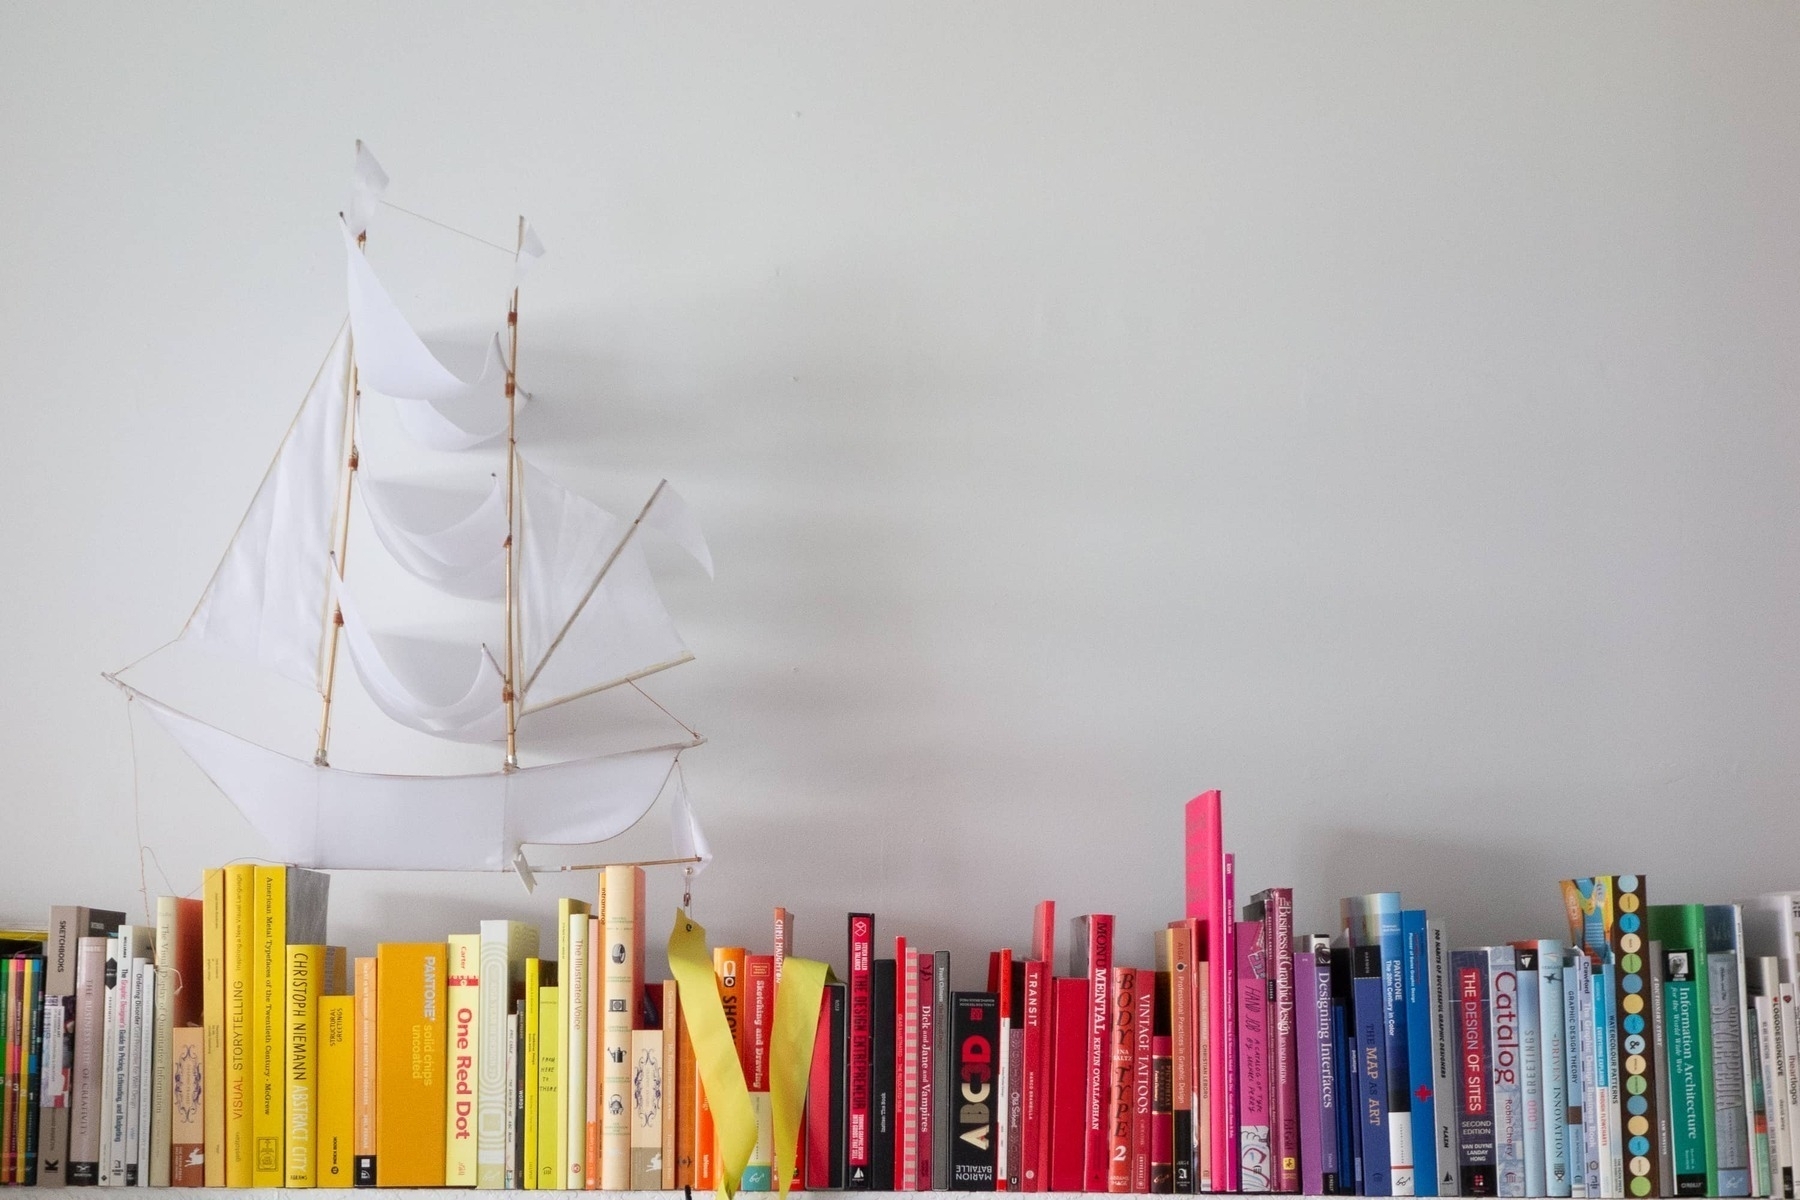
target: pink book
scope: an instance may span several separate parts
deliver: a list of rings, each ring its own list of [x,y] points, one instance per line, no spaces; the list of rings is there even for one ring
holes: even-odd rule
[[[1238,1032],[1237,1106],[1239,1114],[1239,1151],[1241,1190],[1248,1193],[1267,1193],[1271,1190],[1268,989],[1263,921],[1236,922],[1236,944]]]
[[[1154,1017],[1158,978],[1154,970],[1136,969],[1135,999],[1137,1012],[1133,1029],[1135,1041],[1133,1061],[1132,1126],[1130,1182],[1132,1192],[1142,1194],[1151,1192],[1152,1100],[1154,1081]]]
[[[1220,959],[1225,978],[1223,1006],[1225,1043],[1222,1109],[1227,1131],[1227,1153],[1224,1159],[1227,1191],[1242,1192],[1239,1082],[1239,1058],[1229,1049],[1238,1045],[1240,1037],[1237,998],[1238,961],[1236,924],[1230,917],[1235,911],[1235,858],[1230,853],[1223,855],[1225,889],[1224,920],[1220,925],[1226,940]]]
[[[917,952],[918,1035],[917,1066],[918,1075],[916,1116],[917,1164],[917,1181],[920,1188],[930,1190],[932,1186],[936,1124],[941,1118],[938,1109],[943,1101],[935,1095],[934,1076],[936,1067],[935,1042],[938,1021],[948,1019],[948,1014],[937,1014],[935,1007],[936,958],[932,952]]]
[[[1050,1038],[1049,1013],[1050,967],[1047,962],[1034,959],[1023,964],[1024,981],[1022,1022],[1024,1038],[1021,1132],[1022,1183],[1024,1191],[1045,1191],[1048,1177],[1049,1123],[1047,1118]]]
[[[1089,984],[1089,1020],[1087,1082],[1084,1100],[1085,1128],[1084,1191],[1103,1192],[1108,1191],[1108,1128],[1106,1118],[1110,1054],[1109,1035],[1114,1022],[1111,998],[1113,954],[1113,917],[1104,913],[1075,918],[1071,950],[1071,973],[1087,977]]]
[[[901,1026],[896,1040],[900,1056],[899,1071],[900,1101],[896,1115],[899,1141],[897,1191],[914,1191],[919,1189],[920,1131],[918,1119],[920,1032],[919,950],[899,940],[896,947],[900,957],[902,1003],[900,1015]]]
[[[1212,790],[1190,799],[1185,808],[1186,916],[1204,922],[1206,945],[1211,949],[1207,1001],[1208,1026],[1204,1032],[1207,1060],[1205,1069],[1215,1095],[1227,1077],[1228,1024],[1226,1020],[1227,972],[1219,969],[1222,956],[1217,952],[1226,946],[1231,911],[1227,902],[1222,830],[1222,799],[1220,791]],[[1214,1104],[1209,1115],[1210,1159],[1215,1175],[1221,1174],[1219,1165],[1235,1158],[1227,1140],[1229,1129],[1221,1110],[1230,1106]],[[1210,1180],[1213,1190],[1229,1190],[1227,1178]]]

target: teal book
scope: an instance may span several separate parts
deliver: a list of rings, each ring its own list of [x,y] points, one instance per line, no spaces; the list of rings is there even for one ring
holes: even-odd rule
[[[1708,1194],[1703,1113],[1706,1107],[1700,1072],[1701,1047],[1705,1039],[1699,1028],[1704,1010],[1698,998],[1698,985],[1692,952],[1685,949],[1664,949],[1664,975],[1665,1029],[1669,1075],[1671,1144],[1677,1196],[1703,1196]]]
[[[1648,905],[1648,938],[1663,945],[1665,969],[1680,965],[1693,995],[1693,1076],[1690,1084],[1696,1089],[1700,1107],[1697,1121],[1700,1152],[1704,1164],[1702,1192],[1690,1192],[1683,1178],[1685,1170],[1679,1150],[1683,1134],[1680,1121],[1671,1119],[1671,1143],[1675,1159],[1678,1195],[1700,1194],[1719,1196],[1715,1093],[1704,906],[1698,904]],[[1676,1039],[1671,1010],[1665,1015],[1671,1071],[1677,1070],[1675,1049]],[[1665,975],[1664,1004],[1672,1004],[1678,992],[1666,986],[1677,979],[1672,969]],[[1673,1080],[1670,1089],[1671,1105],[1681,1112],[1682,1101]]]

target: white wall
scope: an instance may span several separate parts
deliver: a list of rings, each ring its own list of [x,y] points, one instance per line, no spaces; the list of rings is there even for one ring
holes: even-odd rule
[[[1643,869],[1668,900],[1794,886],[1800,744],[1800,13],[1791,6],[989,4],[0,6],[0,351],[10,432],[0,442],[5,564],[1,922],[31,920],[52,900],[138,907],[137,826],[152,892],[196,887],[201,866],[261,851],[259,839],[150,724],[137,723],[138,801],[123,701],[97,678],[175,634],[207,577],[342,312],[333,224],[356,136],[384,156],[398,202],[502,240],[528,212],[553,250],[527,295],[521,366],[543,398],[525,430],[593,496],[619,502],[665,471],[702,513],[720,566],[715,586],[675,574],[668,592],[700,661],[649,686],[710,737],[688,774],[721,855],[696,897],[719,937],[763,941],[771,904],[799,909],[802,949],[839,957],[846,908],[960,954],[965,984],[988,946],[1023,941],[1033,900],[1118,912],[1130,948],[1179,908],[1179,805],[1201,787],[1223,787],[1243,888],[1295,884],[1304,924],[1323,924],[1343,893],[1395,886],[1448,915],[1459,941],[1559,932],[1555,880],[1575,871]],[[509,879],[339,875],[333,932],[357,946],[548,908]],[[386,217],[374,248],[434,246],[450,261],[485,251]],[[305,703],[280,745],[310,751]],[[661,849],[660,815],[627,848]]]

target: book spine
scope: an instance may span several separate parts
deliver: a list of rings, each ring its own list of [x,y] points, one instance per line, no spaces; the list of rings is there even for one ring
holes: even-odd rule
[[[1360,1110],[1359,1061],[1356,1051],[1351,961],[1348,947],[1332,949],[1332,1052],[1337,1083],[1336,1132],[1338,1141],[1339,1183],[1341,1192],[1353,1193],[1362,1191],[1362,1170],[1360,1144]]]
[[[73,906],[53,906],[50,911],[46,951],[47,955],[45,1015],[46,1035],[40,1106],[42,1110],[39,1183],[44,1186],[66,1186],[68,1179],[70,1073],[74,1058],[75,996],[79,938],[86,933],[84,911]]]
[[[1239,1059],[1237,1053],[1226,1053],[1224,1060],[1223,1076],[1216,1093],[1215,1103],[1225,1127],[1225,1143],[1232,1151],[1223,1160],[1215,1162],[1214,1187],[1233,1192],[1242,1191],[1240,1122],[1241,1104],[1238,1079]],[[1220,927],[1223,942],[1216,959],[1216,969],[1222,971],[1225,977],[1223,1029],[1227,1047],[1236,1047],[1239,1043],[1235,940],[1237,927],[1231,916],[1236,910],[1235,887],[1235,858],[1227,852],[1223,857],[1224,900],[1223,917]]]
[[[354,998],[350,995],[327,995],[320,997],[318,1079],[318,1186],[325,1188],[350,1188],[354,1182],[355,1072],[354,1035]]]
[[[872,988],[874,917],[867,913],[853,913],[848,916],[849,1025],[847,1141],[847,1188],[864,1189],[871,1187],[872,1145],[871,1116],[874,1014]]]
[[[1753,1195],[1764,1197],[1780,1194],[1776,1163],[1773,1157],[1766,1088],[1762,1071],[1763,1063],[1760,1036],[1753,1003],[1745,1013],[1745,1023],[1749,1044],[1749,1066],[1751,1107],[1751,1151],[1755,1168],[1760,1174],[1753,1186]]]
[[[1194,1060],[1195,1050],[1192,997],[1193,962],[1191,937],[1185,922],[1173,922],[1158,935],[1159,986],[1165,990],[1169,1012],[1171,1076],[1171,1193],[1189,1194],[1194,1190],[1196,1161],[1192,1152],[1194,1133]]]
[[[1352,948],[1355,1029],[1364,1195],[1388,1196],[1393,1194],[1390,1170],[1391,1137],[1384,1009],[1387,1004],[1383,957],[1379,945],[1358,944]]]
[[[1431,1196],[1438,1195],[1437,1144],[1438,1134],[1434,1087],[1436,1059],[1430,995],[1430,956],[1426,914],[1421,910],[1402,910],[1401,923],[1404,1028],[1408,1045],[1408,1070],[1414,1195]]]
[[[996,1187],[1003,1182],[1006,1190],[1017,1191],[1023,1189],[1023,1166],[1024,1044],[1023,1013],[1024,961],[1012,961],[1008,951],[1006,974],[1010,982],[1004,990],[1001,1021],[1005,1042],[1005,1108],[1001,1124],[1005,1153]]]
[[[561,1070],[561,1040],[563,1028],[561,1009],[561,982],[540,985],[538,1003],[539,1041],[537,1082],[539,1118],[538,1129],[537,1170],[533,1186],[537,1190],[557,1190],[565,1167],[558,1156],[562,1128],[557,1118]],[[678,1098],[685,1093],[678,1089]]]
[[[895,1049],[897,1005],[896,1000],[896,964],[890,957],[874,960],[871,973],[872,1013],[870,1115],[870,1185],[874,1190],[893,1191],[895,1178]],[[997,1115],[1000,1109],[1000,1099],[997,1092],[991,1102]],[[1000,1062],[1001,1049],[997,1044],[995,1064]]]
[[[587,1060],[590,983],[589,945],[590,920],[585,907],[570,910],[565,919],[567,950],[559,969],[560,1002],[564,1011],[559,1017],[565,1031],[559,1054],[558,1107],[564,1118],[561,1139],[564,1190],[584,1190],[587,1171]]]
[[[934,1084],[936,1116],[934,1126],[932,1185],[934,1190],[948,1190],[950,1181],[951,1142],[953,1137],[952,1106],[955,1102],[956,1063],[952,1043],[952,1021],[949,952],[934,951],[934,1008],[936,1012],[934,1061],[937,1078]]]
[[[1569,1174],[1570,1197],[1586,1198],[1586,1149],[1583,1119],[1584,1100],[1580,1012],[1581,1006],[1577,959],[1584,965],[1587,959],[1580,951],[1565,949],[1563,953],[1563,1035],[1565,1046],[1565,1105],[1563,1117]]]
[[[1778,1043],[1785,1070],[1785,1099],[1789,1114],[1788,1123],[1790,1138],[1789,1161],[1796,1164],[1792,1190],[1800,1195],[1800,1030],[1796,1026],[1793,985],[1785,980],[1779,983],[1775,998]]]
[[[1401,923],[1401,897],[1396,893],[1380,893],[1367,897],[1382,960],[1386,1081],[1388,1090],[1386,1118],[1389,1141],[1389,1178],[1393,1196],[1408,1196],[1416,1194],[1410,1087],[1411,1074],[1405,1002],[1405,959]]]
[[[477,960],[474,965],[473,996],[476,1024],[470,1056],[474,1064],[473,1175],[452,1181],[494,1190],[506,1186],[507,1147],[517,1150],[516,1137],[507,1136],[508,1117],[515,1112],[513,1080],[517,1065],[509,1072],[507,1065],[509,1047],[517,1058],[514,1040],[506,1035],[508,1019],[523,994],[525,960],[538,952],[537,928],[524,923],[504,920],[481,920],[476,943]]]
[[[1203,923],[1196,919],[1185,919],[1192,955],[1188,990],[1193,1034],[1190,1070],[1192,1113],[1192,1137],[1188,1147],[1191,1160],[1190,1192],[1197,1193],[1211,1187],[1213,1087],[1210,1072],[1210,969],[1205,959],[1206,943]]]
[[[1460,1066],[1457,1099],[1460,1194],[1469,1197],[1497,1195],[1494,1116],[1489,1020],[1489,953],[1485,950],[1457,950],[1451,954],[1451,969],[1455,992],[1456,1031]]]
[[[1426,921],[1431,1037],[1433,1115],[1436,1128],[1434,1147],[1436,1194],[1440,1196],[1460,1195],[1457,1140],[1457,1116],[1455,1103],[1456,1052],[1452,1016],[1453,1010],[1449,963],[1450,951],[1446,930],[1442,921]]]
[[[1156,1194],[1174,1194],[1174,1106],[1172,1012],[1172,988],[1168,971],[1152,972],[1148,990],[1152,998],[1150,1051],[1152,1064],[1149,1171],[1149,1192]]]
[[[379,959],[372,956],[358,958],[355,963],[353,1049],[355,1074],[353,1082],[353,1120],[354,1185],[358,1187],[373,1187],[379,1183],[376,1130],[378,1067],[378,1003]]]
[[[165,1187],[170,1185],[170,1129],[172,1097],[172,1062],[174,1019],[174,999],[178,974],[174,968],[177,952],[177,929],[180,906],[177,896],[158,897],[156,912],[155,962],[170,968],[157,974],[151,1027],[152,1053],[150,1057],[152,1076],[151,1135],[146,1154],[147,1169],[143,1176],[150,1186]]]
[[[544,1041],[542,1027],[542,993],[545,977],[542,959],[533,954],[525,960],[524,1021],[524,1060],[521,1065],[521,1101],[523,1108],[523,1119],[520,1133],[519,1186],[535,1190],[539,1186],[541,1110],[540,1084]],[[665,1065],[672,1068],[674,1060],[672,1055],[665,1058]],[[670,1013],[665,1018],[673,1028],[674,1017]]]
[[[932,1189],[938,1098],[935,1088],[937,1022],[939,1018],[935,1003],[936,957],[932,952],[917,953],[913,972],[917,1011],[914,1059],[916,1077],[914,1119],[911,1135],[915,1147],[916,1163],[913,1178],[915,1189]]]
[[[179,1188],[204,1187],[207,1146],[205,1124],[206,1110],[205,1031],[202,1027],[184,1026],[173,1030],[171,1038],[171,1118],[170,1185]]]
[[[1615,967],[1611,963],[1604,963],[1595,979],[1595,990],[1597,1010],[1596,1053],[1606,1066],[1605,1086],[1600,1108],[1603,1156],[1601,1160],[1606,1194],[1623,1196],[1623,1160],[1624,1140],[1618,1034],[1619,1028]]]
[[[154,963],[146,955],[133,960],[134,984],[133,988],[131,1094],[128,1139],[128,1176],[131,1182],[141,1184],[147,1181],[150,1130],[153,1102],[154,1062],[154,999],[157,971]],[[152,946],[146,948],[150,954],[155,953]]]
[[[21,1088],[19,1082],[22,1063],[20,1048],[23,1007],[22,958],[0,958],[0,1183],[16,1184],[22,1160],[22,1149],[17,1135]]]
[[[1270,1152],[1271,1192],[1298,1192],[1300,1184],[1297,1078],[1298,1068],[1295,1041],[1295,990],[1293,974],[1293,894],[1290,888],[1272,888],[1263,892],[1265,967],[1268,977],[1268,1000]]]
[[[1714,1090],[1713,1106],[1719,1194],[1723,1196],[1751,1196],[1761,1181],[1752,1150],[1750,1078],[1747,1029],[1744,1014],[1743,936],[1740,909],[1735,905],[1708,905],[1703,908]]]
[[[1107,1119],[1107,1099],[1109,1095],[1109,1037],[1114,1018],[1111,992],[1113,956],[1113,918],[1109,915],[1097,914],[1075,918],[1071,964],[1072,972],[1086,977],[1089,984],[1089,1009],[1088,1058],[1085,1111],[1086,1115],[1084,1186],[1085,1191],[1108,1191],[1109,1151],[1109,1123]]]
[[[1568,1105],[1567,1056],[1563,970],[1564,947],[1559,940],[1543,939],[1536,942],[1540,1041],[1539,1077],[1541,1084],[1540,1110],[1542,1114],[1546,1196],[1553,1198],[1569,1197],[1571,1191],[1570,1164],[1566,1119]]]
[[[958,1084],[956,1134],[952,1142],[951,1190],[993,1191],[996,1185],[995,1131],[996,1099],[994,1066],[999,1056],[998,998],[992,993],[956,992],[952,998],[953,1043],[956,1048]]]
[[[1239,1155],[1241,1190],[1248,1193],[1269,1193],[1273,1180],[1270,1138],[1270,1060],[1268,956],[1264,948],[1265,924],[1260,920],[1239,921],[1236,932],[1237,1033],[1237,1091],[1239,1118]]]
[[[672,1018],[678,1021],[677,1033],[676,1186],[684,1189],[698,1186],[698,1119],[701,1100],[696,1056],[682,1005],[673,1005]]]
[[[381,944],[377,950],[379,985],[377,1004],[376,1155],[382,1187],[439,1187],[444,1183],[446,1107],[445,1060],[447,944]]]
[[[1295,955],[1295,986],[1297,997],[1297,1041],[1302,1050],[1298,1063],[1297,1083],[1302,1194],[1310,1196],[1324,1195],[1324,1155],[1321,1134],[1321,1096],[1322,1066],[1320,1049],[1328,1045],[1329,995],[1321,993],[1319,964],[1309,941]]]
[[[285,1117],[285,1181],[287,1187],[314,1187],[317,1182],[318,1146],[318,1013],[324,947],[319,945],[289,945],[285,947],[283,1108]]]
[[[1237,1147],[1228,1141],[1228,1131],[1219,1100],[1228,1071],[1230,1041],[1226,1015],[1233,1006],[1226,972],[1216,967],[1224,958],[1231,912],[1225,893],[1221,794],[1214,789],[1193,798],[1185,807],[1185,872],[1186,916],[1204,921],[1207,960],[1215,966],[1209,973],[1207,989],[1206,1069],[1204,1078],[1215,1091],[1209,1099],[1206,1136],[1208,1140],[1207,1164],[1216,1167],[1235,1157]],[[1229,1179],[1202,1178],[1200,1185],[1210,1190],[1227,1190]]]
[[[908,946],[897,960],[899,1001],[898,1025],[896,1041],[898,1102],[897,1107],[897,1186],[900,1191],[915,1191],[919,1185],[919,1128],[917,1119],[919,1099],[920,1034],[919,953],[916,947]]]
[[[1057,1192],[1083,1192],[1085,1177],[1087,1052],[1090,1017],[1087,978],[1054,978],[1051,1017],[1052,1040],[1051,1125],[1051,1162],[1049,1190]],[[960,1099],[946,1108],[947,1119]]]
[[[604,920],[606,898],[603,873],[599,901],[588,923],[586,1046],[584,1125],[582,1130],[583,1190],[597,1190],[600,1184],[604,1146],[601,1131],[604,1084],[605,1030],[607,1002],[605,993],[606,939]]]
[[[1779,1198],[1791,1197],[1793,1192],[1793,1166],[1786,1096],[1786,1070],[1777,1033],[1775,1001],[1779,989],[1778,958],[1759,957],[1750,964],[1756,969],[1751,984],[1759,1049],[1761,1054],[1764,1105],[1768,1115],[1771,1173],[1770,1196]]]
[[[1046,1190],[1048,1178],[1049,1023],[1050,962],[1033,958],[1023,964],[1023,990],[1020,1011],[1023,1047],[1021,1138],[1023,1190],[1034,1192]]]
[[[1707,1194],[1707,1163],[1701,1115],[1703,1100],[1699,1063],[1699,1005],[1691,952],[1685,948],[1664,950],[1665,980],[1663,984],[1670,1084],[1672,1145],[1677,1196],[1703,1196]]]
[[[631,1106],[627,1127],[629,1142],[627,1180],[631,1189],[655,1191],[662,1187],[661,1158],[663,1107],[662,1037],[659,1030],[641,1029],[631,1031],[631,1049],[628,1055],[632,1081],[627,1089]],[[770,957],[770,981],[772,986],[773,961]]]
[[[42,1112],[41,1097],[41,1073],[45,1029],[43,1021],[45,980],[47,975],[47,963],[42,957],[31,957],[26,964],[27,1004],[26,1061],[22,1102],[26,1111],[21,1115],[24,1160],[21,1168],[19,1182],[28,1186],[38,1185]]]
[[[1596,1020],[1598,1008],[1592,962],[1585,952],[1577,952],[1576,957],[1582,1077],[1584,1165],[1583,1170],[1587,1197],[1601,1198],[1603,1120],[1605,1113],[1604,1058],[1598,1051],[1600,1027]]]
[[[825,1190],[834,1186],[831,1180],[830,1132],[832,1071],[831,1038],[831,1015],[834,985],[828,984],[822,991],[809,1070],[801,1149],[802,1185],[808,1191]]]
[[[253,996],[256,949],[255,867],[235,863],[225,868],[225,992],[224,1025],[225,1185],[232,1187],[250,1187],[254,1183],[252,1129]]]
[[[1524,1195],[1535,1197],[1546,1196],[1546,1160],[1544,1138],[1545,1121],[1544,1116],[1538,956],[1535,942],[1515,944],[1518,1050],[1517,1071],[1520,1088],[1524,1174]]]
[[[1640,1136],[1632,1131],[1638,1121],[1627,1117],[1626,1106],[1651,1110],[1628,1114],[1653,1129],[1658,1121],[1658,1085],[1654,1055],[1641,1053],[1646,1015],[1641,1011],[1648,982],[1643,968],[1642,921],[1649,913],[1646,877],[1641,873],[1612,876],[1614,918],[1605,926],[1609,958],[1613,973],[1611,997],[1612,1034],[1609,1052],[1612,1062],[1613,1095],[1618,1098],[1610,1115],[1619,1135],[1612,1167],[1615,1185],[1624,1196],[1640,1185],[1651,1196],[1663,1191],[1656,1155],[1638,1155],[1629,1149],[1630,1142]],[[1704,949],[1704,910],[1695,905],[1700,948]],[[1705,1048],[1705,1059],[1710,1073],[1710,1046]],[[1705,979],[1699,980],[1702,1001],[1705,997]],[[1633,1165],[1627,1186],[1627,1160]],[[1641,1176],[1635,1171],[1647,1167]]]
[[[847,1134],[848,1127],[849,1031],[849,1000],[847,984],[835,983],[828,986],[832,999],[830,1107],[829,1117],[830,1151],[830,1188],[845,1189],[848,1174]],[[946,1002],[939,1006],[943,1035],[938,1050],[941,1057],[949,1043],[949,1010]],[[941,995],[948,974],[946,961],[940,957],[938,964],[938,986]],[[949,1076],[947,1065],[940,1074],[939,1085],[940,1095],[947,1096],[944,1085]],[[945,1155],[939,1162],[947,1163],[947,1142],[939,1138]]]
[[[1137,1010],[1133,1026],[1134,1037],[1132,1099],[1131,1167],[1130,1173],[1131,1191],[1140,1194],[1151,1192],[1152,1126],[1153,1095],[1155,1075],[1155,973],[1149,970],[1134,969],[1134,1002]]]
[[[506,1189],[521,1188],[522,1132],[523,1024],[521,1002],[515,1002],[505,1021],[506,1053],[504,1057],[505,1082],[504,1087],[505,1114],[503,1124],[502,1187]]]
[[[281,1086],[284,1040],[281,1035],[285,981],[285,948],[287,944],[287,870],[284,866],[254,866],[253,918],[254,922],[250,1012],[250,1071],[252,1186],[281,1187],[284,1181],[285,1089]]]
[[[1513,948],[1498,945],[1489,949],[1489,990],[1493,1092],[1495,1100],[1495,1142],[1499,1197],[1521,1197],[1525,1195],[1523,1096],[1521,1084],[1521,1056],[1518,1003],[1519,988]]]
[[[453,934],[448,937],[448,970],[446,988],[449,1017],[447,1081],[445,1186],[474,1187],[478,1177],[476,1126],[477,1090],[480,1073],[479,1058],[485,1029],[481,1016],[481,938],[479,934]]]
[[[1108,989],[1113,1011],[1109,1036],[1106,1117],[1108,1139],[1106,1192],[1129,1193],[1131,1189],[1133,1062],[1136,1040],[1135,970],[1116,966],[1112,971]]]
[[[770,1051],[775,987],[772,955],[748,954],[745,958],[744,1010],[740,1019],[747,1034],[748,1055],[744,1064],[746,1081],[756,1120],[756,1141],[741,1178],[742,1191],[751,1192],[773,1190],[773,1132],[770,1099]]]
[[[605,914],[606,948],[603,966],[605,992],[602,1139],[599,1186],[610,1191],[630,1186],[630,1125],[632,1072],[629,1063],[636,1006],[643,989],[645,958],[644,918],[646,878],[642,867],[613,865],[605,870],[606,904]]]

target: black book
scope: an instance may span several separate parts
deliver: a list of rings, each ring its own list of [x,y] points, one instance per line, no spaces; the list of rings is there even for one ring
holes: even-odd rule
[[[525,1112],[526,1068],[527,1057],[525,1041],[526,1028],[525,1005],[522,999],[514,1004],[516,1033],[515,1040],[515,1071],[511,1089],[514,1109],[513,1183],[509,1186],[522,1188],[526,1161],[525,1144],[526,1122]]]
[[[999,1028],[997,995],[985,992],[955,992],[952,997],[952,1039],[956,1061],[956,1091],[944,1108],[947,1117],[952,1114],[951,1190],[995,1191],[996,1163],[996,1119],[1000,1116],[996,1065],[1002,1052],[1003,1031]]]
[[[893,958],[874,959],[872,966],[872,1047],[870,1111],[870,1186],[873,1190],[892,1191],[895,1185],[896,1085],[895,1066],[896,1040],[897,964]]]
[[[848,1008],[847,985],[839,981],[826,984],[827,1019],[829,1023],[830,1069],[831,1082],[827,1137],[828,1145],[828,1173],[826,1187],[830,1189],[844,1189],[847,1166],[846,1142],[848,1071]]]
[[[1175,1192],[1175,1159],[1159,1155],[1173,1155],[1175,1144],[1173,1134],[1174,1112],[1170,973],[1157,972],[1154,990],[1152,1040],[1153,1063],[1152,1073],[1150,1189],[1152,1193],[1171,1194]],[[1159,1133],[1158,1126],[1167,1127],[1168,1133]]]
[[[1335,1131],[1324,1131],[1324,1135],[1335,1133],[1339,1145],[1338,1172],[1335,1189],[1326,1188],[1327,1194],[1354,1194],[1359,1191],[1362,1178],[1360,1145],[1361,1137],[1360,1115],[1354,1098],[1357,1094],[1357,1056],[1354,1052],[1355,1034],[1351,954],[1347,946],[1331,948],[1330,1000],[1334,1051],[1334,1083],[1338,1100],[1336,1105],[1337,1123]]]

